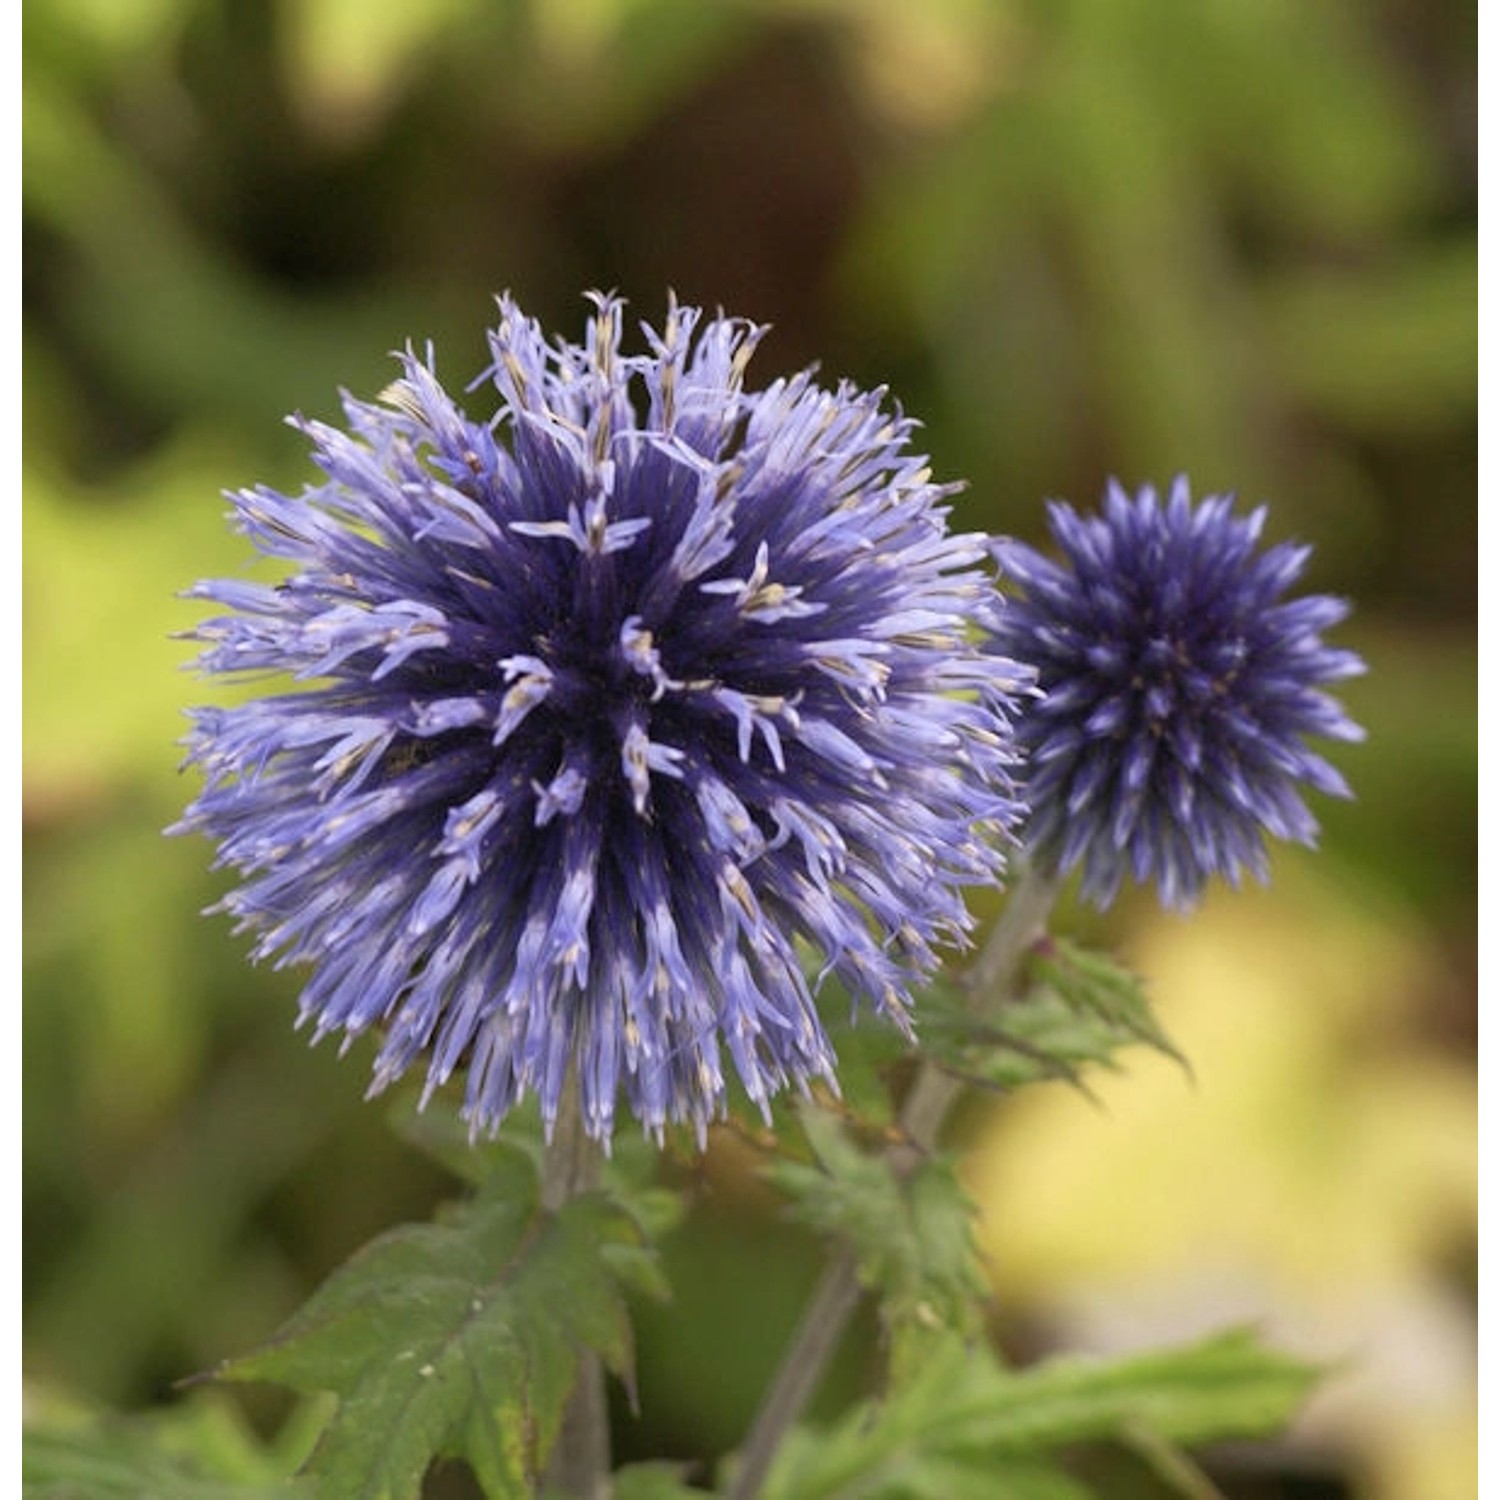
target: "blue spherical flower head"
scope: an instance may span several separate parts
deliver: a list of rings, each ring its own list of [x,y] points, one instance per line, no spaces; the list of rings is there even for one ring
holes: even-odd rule
[[[966,934],[963,888],[1001,875],[1003,835],[1017,822],[1006,711],[1030,673],[985,648],[1000,610],[984,537],[949,533],[944,488],[908,446],[913,425],[876,393],[820,388],[807,372],[748,392],[743,376],[762,329],[673,304],[640,355],[621,352],[621,303],[597,297],[584,344],[550,343],[508,298],[490,338],[492,411],[472,418],[441,387],[430,362],[406,355],[400,378],[373,404],[346,398],[347,429],[303,421],[325,480],[295,497],[260,488],[233,496],[239,527],[286,571],[282,582],[206,581],[191,592],[227,610],[196,628],[207,672],[278,674],[281,689],[238,706],[197,709],[188,748],[206,783],[178,828],[206,832],[244,882],[221,903],[257,936],[253,955],[312,967],[300,1004],[316,1035],[382,1030],[372,1090],[425,1059],[429,1091],[459,1071],[472,1128],[491,1129],[529,1092],[553,1120],[569,1067],[576,1067],[586,1129],[607,1140],[620,1095],[650,1133],[678,1120],[702,1130],[724,1104],[727,1056],[753,1101],[833,1073],[835,1060],[804,974],[809,957],[882,1016],[904,1026],[913,986],[936,966],[934,945]]]
[[[996,646],[1037,667],[1040,693],[1017,724],[1028,762],[1025,792],[1032,811],[1024,840],[1043,867],[1064,873],[1082,865],[1084,893],[1102,907],[1112,901],[1125,877],[1156,885],[1164,905],[1191,906],[1213,874],[1237,884],[1242,868],[1264,881],[1268,873],[1265,834],[1311,844],[1318,829],[1299,792],[1303,785],[1334,796],[1351,795],[1341,775],[1306,743],[1308,736],[1357,741],[1363,733],[1319,686],[1365,670],[1356,654],[1324,645],[1319,633],[1346,617],[1347,603],[1325,595],[1282,599],[1307,562],[1310,548],[1288,544],[1258,548],[1265,508],[1242,518],[1232,513],[1232,497],[1211,497],[1194,506],[1186,479],[1177,479],[1164,505],[1149,485],[1132,498],[1111,482],[1101,514],[1084,517],[1062,502],[1049,505],[1050,528],[1062,558],[1057,562],[1020,543],[997,545],[1000,563],[1023,594],[1003,615]]]

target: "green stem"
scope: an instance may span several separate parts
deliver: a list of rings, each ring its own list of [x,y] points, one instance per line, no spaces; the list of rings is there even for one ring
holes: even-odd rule
[[[609,1423],[602,1362],[592,1350],[580,1353],[575,1381],[546,1470],[544,1488],[578,1500],[611,1500],[612,1492]],[[598,1186],[601,1153],[584,1129],[575,1073],[570,1072],[555,1124],[545,1152],[542,1183],[542,1207],[549,1212],[558,1212],[571,1198]]]
[[[855,1255],[844,1246],[827,1267],[748,1433],[726,1500],[753,1500],[760,1492],[783,1437],[804,1412],[861,1298]],[[976,1009],[986,1012],[1014,995],[1024,957],[1044,931],[1058,888],[1056,879],[1029,868],[1024,871],[990,937],[964,979]],[[899,1116],[900,1143],[887,1153],[894,1171],[905,1177],[934,1146],[948,1113],[963,1087],[962,1081],[924,1061],[910,1087]]]
[[[1023,960],[1044,932],[1058,892],[1058,881],[1028,866],[1023,872],[989,938],[962,981],[971,995],[971,1009],[984,1014],[1015,997]],[[964,1087],[963,1080],[928,1062],[922,1064],[905,1099],[900,1115],[901,1135],[919,1154],[926,1154],[934,1148],[948,1112]]]

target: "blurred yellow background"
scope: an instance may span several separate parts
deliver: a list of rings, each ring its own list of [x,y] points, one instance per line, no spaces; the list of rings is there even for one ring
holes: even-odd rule
[[[370,395],[388,380],[391,348],[432,337],[450,387],[479,370],[492,294],[506,288],[554,330],[577,335],[588,287],[618,288],[642,318],[659,319],[667,292],[772,323],[760,378],[818,359],[825,375],[890,386],[924,427],[939,478],[967,478],[961,522],[1040,540],[1044,497],[1091,505],[1112,473],[1130,484],[1174,475],[1271,506],[1270,532],[1317,544],[1308,585],[1357,602],[1337,641],[1362,651],[1372,670],[1344,695],[1371,739],[1337,756],[1359,801],[1326,808],[1324,850],[1278,857],[1274,884],[1168,920],[1140,899],[1078,922],[1145,973],[1194,1076],[1146,1057],[1092,1084],[1102,1108],[1050,1085],[974,1114],[967,1179],[983,1206],[1001,1341],[1018,1353],[1141,1345],[1250,1318],[1288,1348],[1340,1364],[1286,1445],[1233,1468],[1236,1497],[1452,1500],[1475,1487],[1475,8],[1339,0],[616,0],[37,0],[24,6],[26,1371],[35,1392],[138,1409],[170,1398],[172,1383],[261,1338],[334,1263],[379,1227],[427,1210],[446,1187],[362,1101],[367,1053],[342,1063],[291,1034],[296,976],[249,970],[225,923],[196,915],[223,889],[205,846],[160,837],[192,791],[175,771],[182,710],[204,690],[183,672],[188,583],[244,568],[248,550],[223,524],[221,490],[262,481],[294,490],[310,469],[282,414],[335,415],[339,386]],[[622,1418],[620,1448],[710,1456],[736,1441],[816,1262],[761,1194],[708,1191],[676,1251],[677,1308],[642,1318],[642,1417]]]

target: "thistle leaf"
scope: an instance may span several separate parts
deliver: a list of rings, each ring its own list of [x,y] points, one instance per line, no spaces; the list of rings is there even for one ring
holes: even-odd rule
[[[978,1310],[988,1288],[976,1261],[972,1235],[973,1207],[946,1156],[927,1157],[904,1179],[897,1176],[884,1156],[863,1151],[831,1113],[809,1105],[800,1112],[802,1126],[816,1159],[812,1164],[780,1160],[767,1168],[766,1176],[791,1198],[790,1216],[821,1233],[838,1236],[853,1249],[861,1283],[880,1294],[886,1325],[901,1334],[947,1328],[972,1332],[978,1327]]]
[[[1156,1019],[1141,979],[1109,955],[1096,952],[1063,938],[1053,936],[1032,950],[1031,968],[1034,984],[1051,990],[1080,1015],[1091,1015],[1136,1042],[1153,1048],[1186,1067],[1187,1062]]]
[[[1020,995],[982,1013],[976,1012],[960,989],[936,985],[924,1000],[921,1035],[924,1053],[945,1069],[980,1085],[1007,1091],[1034,1082],[1060,1079],[1088,1092],[1083,1073],[1089,1065],[1114,1067],[1118,1053],[1138,1044],[1151,1047],[1187,1067],[1186,1063],[1157,1020],[1139,979],[1111,958],[1052,937],[1033,950],[1028,967],[1029,986]]]
[[[1110,1360],[1065,1358],[1017,1371],[1005,1369],[987,1348],[951,1338],[933,1347],[921,1373],[880,1401],[863,1404],[826,1432],[798,1431],[785,1443],[765,1490],[765,1500],[815,1500],[836,1495],[842,1500],[911,1500],[982,1493],[985,1481],[993,1494],[1068,1500],[1087,1494],[1060,1464],[1073,1445],[1106,1441],[1136,1444],[1144,1431],[1165,1442],[1184,1445],[1272,1434],[1287,1422],[1319,1374],[1307,1366],[1261,1346],[1248,1330],[1232,1330],[1186,1347]],[[927,1476],[946,1474],[948,1489],[937,1491]]]
[[[201,1393],[178,1406],[138,1416],[53,1417],[27,1426],[22,1435],[22,1493],[26,1500],[137,1500],[144,1495],[156,1500],[320,1500],[321,1492],[310,1479],[289,1479],[277,1454],[261,1447],[226,1400],[214,1400]]]
[[[274,1381],[300,1391],[332,1391],[338,1396],[337,1408],[305,1468],[332,1493],[350,1500],[415,1500],[429,1465],[437,1456],[465,1460],[491,1497],[529,1497],[554,1441],[583,1349],[597,1350],[609,1368],[628,1379],[632,1344],[621,1284],[643,1282],[650,1259],[633,1218],[602,1194],[580,1195],[554,1215],[541,1211],[535,1171],[522,1153],[514,1153],[472,1199],[431,1224],[403,1226],[378,1237],[338,1270],[262,1349],[219,1368],[224,1379]]]

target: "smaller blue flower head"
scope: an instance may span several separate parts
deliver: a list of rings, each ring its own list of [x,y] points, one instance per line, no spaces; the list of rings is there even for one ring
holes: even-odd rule
[[[1042,867],[1064,874],[1082,865],[1084,894],[1101,907],[1112,901],[1125,877],[1155,883],[1165,906],[1185,908],[1216,873],[1235,885],[1243,868],[1264,882],[1268,873],[1265,834],[1311,845],[1318,827],[1299,794],[1303,785],[1334,796],[1351,795],[1340,773],[1305,743],[1308,736],[1357,741],[1364,733],[1319,686],[1363,672],[1359,656],[1324,644],[1319,633],[1346,617],[1348,604],[1331,596],[1281,597],[1302,572],[1311,549],[1289,543],[1259,549],[1265,509],[1239,518],[1226,495],[1192,503],[1186,478],[1178,478],[1164,505],[1149,485],[1132,498],[1112,481],[1100,515],[1081,516],[1065,503],[1048,504],[1050,527],[1062,559],[1054,562],[1026,545],[1006,542],[995,548],[1004,572],[1023,594],[1002,616],[994,648],[1037,667],[1040,696],[1024,713],[1017,731],[1029,764],[1026,791],[1032,812],[1025,842]]]

